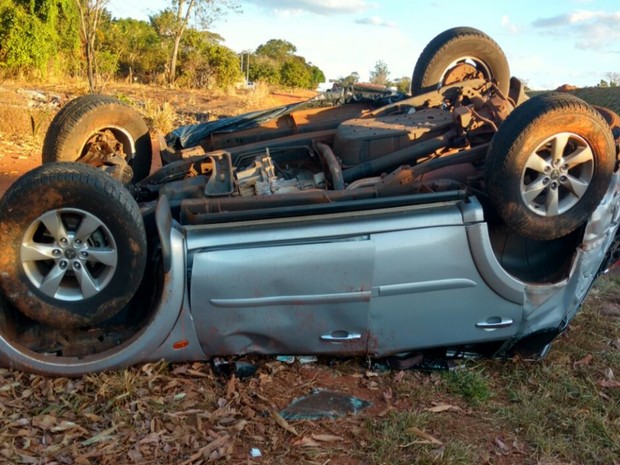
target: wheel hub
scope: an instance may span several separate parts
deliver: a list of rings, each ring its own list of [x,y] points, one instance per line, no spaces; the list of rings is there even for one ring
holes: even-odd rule
[[[578,203],[585,193],[593,177],[594,156],[591,148],[581,136],[571,133],[559,133],[543,141],[529,156],[521,181],[521,195],[528,208],[535,213],[542,216],[556,216],[567,211]]]
[[[64,301],[79,301],[93,297],[101,292],[111,280],[118,263],[118,252],[110,231],[98,218],[84,211],[73,209],[61,209],[48,212],[36,220],[30,227],[22,240],[21,253],[22,266],[32,285],[40,292],[52,298]]]
[[[460,63],[455,66],[451,68],[446,72],[444,76],[443,83],[445,85],[453,84],[459,82],[465,81],[469,79],[478,79],[484,77],[483,73],[479,71],[476,67],[468,63]]]
[[[65,257],[70,260],[75,258],[77,255],[77,253],[73,250],[67,250],[65,253]]]

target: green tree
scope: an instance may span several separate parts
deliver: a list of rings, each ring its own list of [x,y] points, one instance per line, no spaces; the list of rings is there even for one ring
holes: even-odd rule
[[[250,59],[249,80],[255,82],[259,81],[271,84],[278,84],[280,81],[280,64],[274,59],[267,56],[257,55],[252,55]]]
[[[620,73],[614,72],[608,72],[604,75],[608,78],[609,87],[616,87],[620,86]]]
[[[311,83],[313,88],[315,88],[321,83],[325,82],[326,78],[322,70],[316,66],[314,65],[309,64],[309,69],[311,77]]]
[[[379,85],[387,86],[389,83],[389,75],[390,73],[388,69],[387,65],[384,61],[380,60],[376,62],[374,69],[370,71],[370,82],[374,84]]]
[[[409,93],[411,85],[411,78],[407,76],[405,76],[395,80],[394,83],[395,84],[398,91],[402,93]]]
[[[217,87],[221,88],[233,84],[241,79],[241,72],[239,68],[239,58],[232,50],[218,43],[222,39],[217,35],[207,32],[189,28],[186,33],[180,45],[179,55],[181,59],[181,64],[179,68],[179,80],[186,86],[212,89]]]
[[[288,57],[293,55],[298,49],[291,43],[287,41],[279,39],[272,39],[267,42],[259,46],[256,50],[256,55],[266,56],[278,61],[284,61]]]
[[[173,42],[169,60],[168,73],[168,80],[169,84],[173,84],[176,78],[176,72],[179,50],[182,38],[188,27],[192,15],[195,16],[199,23],[206,28],[216,19],[222,15],[228,9],[237,9],[238,7],[236,0],[171,0],[173,6],[165,11],[171,13],[172,19],[169,24],[170,32]]]
[[[358,72],[354,71],[347,76],[345,77],[339,77],[338,79],[331,81],[337,84],[339,86],[345,88],[349,87],[359,82],[360,77]]]
[[[291,87],[296,87],[312,89],[325,80],[324,74],[319,67],[307,62],[305,58],[294,54],[297,50],[296,46],[289,42],[281,39],[271,39],[257,48],[255,54],[250,56],[250,64],[249,79],[253,81],[259,81]]]
[[[168,54],[166,48],[152,23],[127,18],[112,20],[105,29],[101,44],[101,50],[118,55],[118,70],[121,76],[130,80],[137,78],[144,82],[149,82],[153,80],[155,75],[164,73]]]
[[[79,37],[76,8],[72,0],[40,0],[36,1],[26,0],[0,0],[0,68],[11,74],[29,74],[35,71],[42,75],[47,75],[50,69],[66,71],[73,70],[79,61]]]
[[[280,72],[280,84],[293,88],[296,87],[307,88],[311,87],[312,77],[309,70],[304,61],[296,57],[288,60],[282,65]]]

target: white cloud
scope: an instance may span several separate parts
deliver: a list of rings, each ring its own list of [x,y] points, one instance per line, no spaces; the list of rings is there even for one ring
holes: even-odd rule
[[[275,11],[281,15],[297,15],[303,12],[310,12],[320,15],[329,16],[337,14],[353,14],[363,12],[371,8],[377,7],[376,5],[365,0],[243,0],[247,3],[251,3],[266,9]]]
[[[384,20],[376,16],[372,16],[374,17],[369,17],[356,20],[355,23],[363,25],[368,25],[384,27],[396,27],[396,24],[393,22]]]
[[[575,46],[580,49],[595,50],[601,50],[605,51],[606,47],[617,44],[620,39],[620,12],[578,10],[568,14],[545,18],[541,18],[533,22],[533,26],[542,30],[547,34],[556,36],[576,39]]]
[[[501,23],[503,28],[507,31],[512,34],[516,34],[519,30],[517,26],[511,23],[509,17],[505,14],[501,19]]]

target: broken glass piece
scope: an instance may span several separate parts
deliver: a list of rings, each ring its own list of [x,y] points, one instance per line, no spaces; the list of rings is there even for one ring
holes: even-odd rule
[[[350,414],[357,414],[363,409],[370,406],[370,402],[355,397],[347,394],[333,391],[321,390],[316,390],[308,396],[296,399],[286,408],[279,413],[286,420],[306,420],[333,419]]]

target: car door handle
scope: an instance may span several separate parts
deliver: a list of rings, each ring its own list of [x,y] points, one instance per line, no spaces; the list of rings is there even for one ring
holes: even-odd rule
[[[334,332],[327,334],[321,336],[320,339],[324,341],[333,342],[337,342],[350,341],[354,340],[361,339],[362,335],[359,333],[350,333],[347,331],[334,331]]]
[[[511,319],[506,319],[498,317],[488,318],[486,321],[476,323],[476,327],[485,330],[491,330],[505,328],[510,326],[515,322]]]

